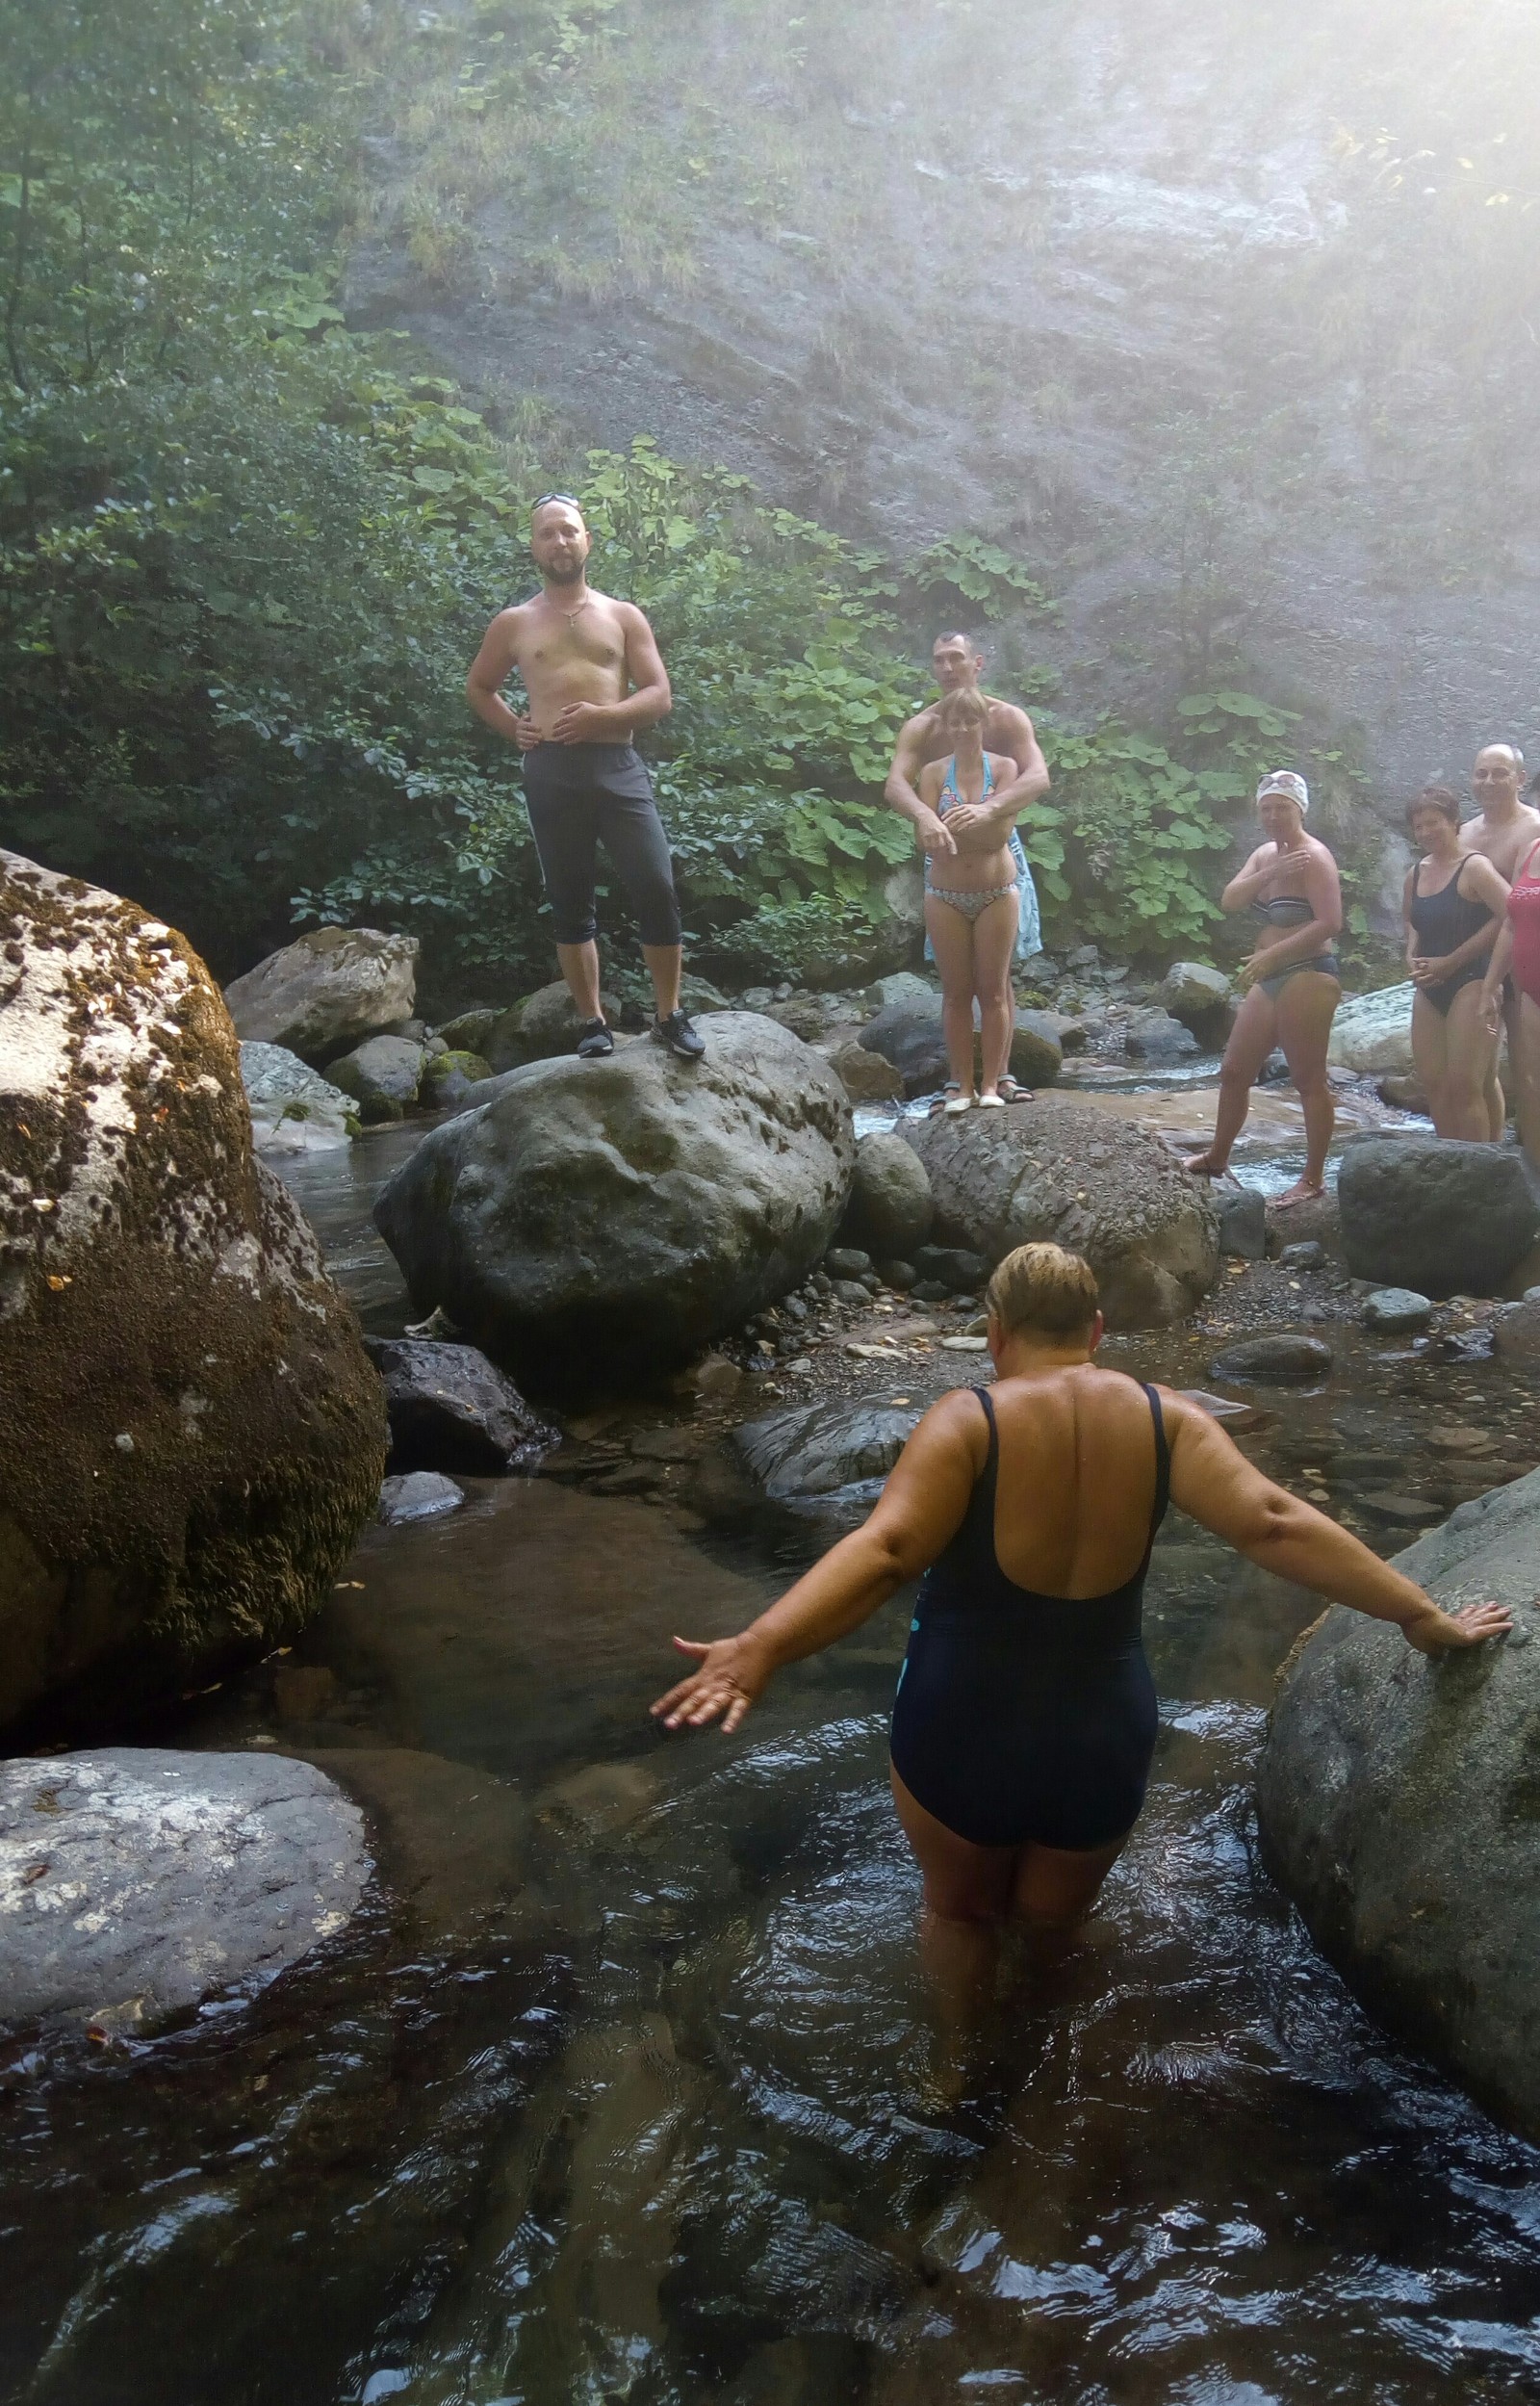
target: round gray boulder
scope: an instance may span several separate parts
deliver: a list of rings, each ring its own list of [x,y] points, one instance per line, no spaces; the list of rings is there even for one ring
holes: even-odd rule
[[[934,1204],[927,1171],[913,1148],[893,1132],[882,1131],[863,1138],[858,1146],[853,1184],[845,1229],[852,1242],[865,1248],[876,1259],[911,1259],[914,1248],[926,1242],[934,1220]]]
[[[1207,964],[1180,960],[1171,965],[1153,998],[1159,1007],[1207,1041],[1223,1032],[1233,1016],[1230,982],[1224,972]]]
[[[56,2015],[104,2016],[110,2030],[149,2026],[237,1981],[270,1977],[346,1927],[371,1871],[362,1815],[314,1765],[262,1753],[224,1754],[121,1748],[0,1763],[0,1912],[7,1937],[0,1954],[0,2026],[14,2028]]]
[[[912,1146],[930,1175],[938,1240],[981,1255],[988,1267],[1024,1241],[1050,1240],[1086,1255],[1097,1276],[1109,1327],[1125,1330],[1163,1326],[1188,1316],[1218,1277],[1219,1217],[1206,1188],[1186,1175],[1159,1138],[1092,1105],[1063,1096],[1047,1095],[1006,1109],[906,1124],[904,1139]]]
[[[1408,981],[1385,989],[1346,997],[1336,1011],[1328,1046],[1328,1064],[1366,1075],[1393,1074],[1409,1077],[1416,1074],[1411,1046],[1411,1019],[1416,988]]]
[[[678,1366],[801,1282],[825,1253],[848,1201],[856,1154],[849,1101],[828,1062],[787,1031],[760,1016],[733,1013],[704,1018],[706,1059],[686,1064],[645,1040],[596,1062],[566,1058],[531,1064],[492,1081],[487,1101],[434,1129],[382,1191],[374,1215],[422,1312],[438,1306],[535,1391],[575,1393]]]
[[[1266,1858],[1322,1947],[1372,2010],[1424,2049],[1503,2121],[1540,2142],[1540,1950],[1533,1901],[1540,1886],[1540,1831],[1533,1733],[1540,1724],[1540,1613],[1534,1602],[1540,1540],[1540,1472],[1457,1508],[1450,1519],[1397,1558],[1397,1565],[1449,1609],[1478,1599],[1510,1605],[1517,1625],[1509,1639],[1436,1659],[1415,1653],[1393,1626],[1334,1607],[1312,1629],[1285,1669],[1259,1768],[1258,1803]]]
[[[362,1120],[369,1125],[400,1119],[417,1099],[425,1058],[423,1043],[398,1034],[378,1034],[329,1064],[329,1075],[335,1084],[356,1100]]]
[[[1344,1148],[1338,1189],[1343,1250],[1352,1275],[1437,1298],[1454,1294],[1496,1295],[1529,1282],[1531,1258],[1540,1260],[1540,1183],[1517,1147],[1436,1139],[1415,1134],[1377,1133],[1353,1137]]]
[[[225,1002],[240,1038],[281,1045],[312,1062],[321,1061],[371,1034],[407,1019],[413,1010],[419,940],[371,929],[326,927],[306,935],[263,961],[225,989]]]

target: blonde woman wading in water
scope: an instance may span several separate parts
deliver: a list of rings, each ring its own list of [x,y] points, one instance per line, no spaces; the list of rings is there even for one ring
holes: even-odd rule
[[[1273,1046],[1281,1046],[1303,1110],[1307,1155],[1303,1177],[1276,1202],[1281,1208],[1322,1195],[1335,1114],[1326,1074],[1327,1043],[1342,988],[1334,942],[1343,922],[1338,868],[1328,847],[1303,830],[1310,796],[1303,777],[1281,769],[1263,778],[1257,789],[1257,811],[1267,840],[1224,889],[1219,907],[1228,914],[1250,908],[1261,923],[1260,942],[1237,976],[1250,987],[1236,1020],[1221,1065],[1216,1129],[1211,1146],[1184,1165],[1196,1176],[1221,1177],[1247,1115],[1252,1085]]]
[[[1018,805],[1014,798],[1003,812],[997,797],[1016,779],[1014,761],[985,752],[982,736],[990,706],[977,688],[963,687],[945,694],[936,711],[937,726],[951,748],[950,757],[922,767],[917,788],[924,806],[943,824],[957,848],[951,854],[926,854],[924,915],[942,986],[943,1029],[952,1079],[958,1091],[943,1106],[949,1116],[974,1106],[999,1107],[1014,1030],[1014,1004],[1010,973],[1021,895],[1009,841]],[[977,996],[981,1017],[982,1079],[975,1095],[973,1006]]]

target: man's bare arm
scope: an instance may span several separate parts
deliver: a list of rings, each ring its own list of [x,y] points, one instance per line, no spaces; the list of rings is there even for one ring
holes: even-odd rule
[[[1162,1389],[1162,1403],[1171,1439],[1171,1496],[1179,1507],[1260,1566],[1370,1617],[1397,1623],[1409,1643],[1423,1652],[1468,1645],[1511,1627],[1511,1617],[1498,1605],[1475,1605],[1456,1617],[1445,1614],[1424,1591],[1335,1522],[1266,1478],[1205,1412]]]
[[[999,748],[1014,760],[1016,777],[989,798],[989,815],[999,823],[1002,835],[1008,835],[1024,812],[1050,789],[1051,778],[1029,715],[1015,706],[1006,706]]]
[[[931,714],[923,711],[906,723],[900,733],[883,795],[888,806],[914,823],[926,850],[934,856],[952,857],[958,848],[951,833],[917,789]]]
[[[514,712],[502,699],[500,689],[516,665],[523,613],[517,606],[499,613],[492,621],[467,678],[466,694],[473,711],[496,733],[526,749],[539,738],[532,721]]]
[[[619,605],[625,635],[625,674],[630,689],[623,699],[610,705],[580,701],[568,704],[556,714],[552,739],[564,743],[586,741],[625,741],[660,721],[673,709],[670,682],[653,630],[644,613],[632,604]]]

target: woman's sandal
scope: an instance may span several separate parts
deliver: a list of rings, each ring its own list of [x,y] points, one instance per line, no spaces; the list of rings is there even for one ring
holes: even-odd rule
[[[928,1106],[927,1116],[933,1118],[941,1114],[950,1100],[960,1095],[961,1089],[958,1081],[948,1080],[939,1094],[933,1097]]]
[[[996,1099],[1003,1103],[1014,1103],[1036,1100],[1036,1091],[1022,1086],[1011,1075],[1003,1075],[998,1082]]]
[[[976,1098],[977,1107],[1005,1107],[1007,1100],[1006,1097],[997,1092],[990,1094],[982,1094]]]
[[[1326,1191],[1323,1182],[1300,1179],[1294,1187],[1271,1201],[1271,1208],[1276,1211],[1293,1209],[1300,1203],[1323,1199]]]
[[[942,1110],[944,1116],[960,1116],[974,1107],[976,1099],[972,1095],[964,1096],[960,1093],[943,1101]]]

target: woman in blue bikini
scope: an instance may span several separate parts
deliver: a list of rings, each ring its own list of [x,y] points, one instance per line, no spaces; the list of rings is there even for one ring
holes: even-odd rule
[[[916,790],[927,807],[945,821],[957,840],[957,853],[939,865],[927,855],[925,870],[925,919],[942,987],[943,1028],[954,1089],[943,1109],[954,1117],[975,1106],[1002,1106],[1015,1014],[1010,969],[1018,930],[1020,886],[1011,842],[1014,829],[989,809],[994,790],[1016,781],[1015,762],[984,752],[981,734],[989,709],[985,697],[971,686],[949,691],[937,706],[937,725],[953,749],[949,759],[929,763],[920,770]],[[974,1092],[974,997],[980,1004],[982,1076]]]
[[[1344,918],[1337,864],[1326,846],[1303,829],[1310,797],[1302,775],[1278,769],[1261,779],[1255,799],[1266,841],[1223,889],[1219,906],[1227,914],[1248,909],[1261,923],[1256,948],[1238,974],[1250,988],[1235,1021],[1221,1065],[1215,1138],[1206,1150],[1184,1164],[1193,1175],[1221,1177],[1247,1115],[1251,1089],[1270,1050],[1281,1046],[1301,1104],[1306,1137],[1306,1162],[1303,1176],[1275,1202],[1279,1209],[1322,1195],[1326,1158],[1334,1125],[1334,1108],[1327,1077],[1327,1045],[1342,989],[1335,942]]]

